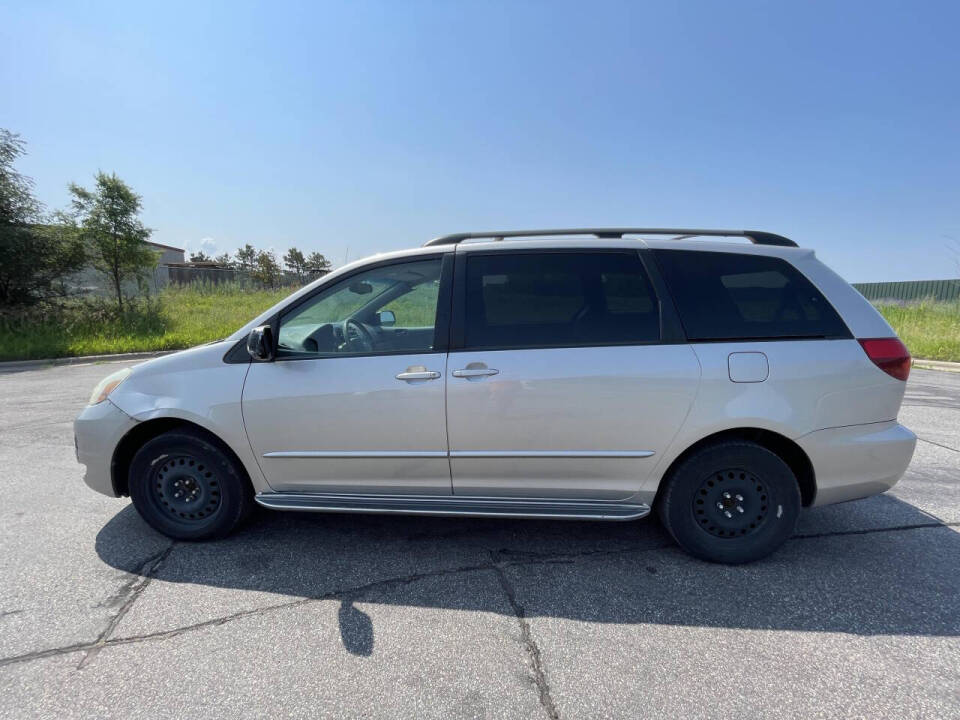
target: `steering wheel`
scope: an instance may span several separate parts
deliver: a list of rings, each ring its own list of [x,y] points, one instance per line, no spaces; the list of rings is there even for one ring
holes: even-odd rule
[[[370,331],[359,321],[353,318],[349,318],[343,321],[342,328],[344,340],[348,347],[354,351],[367,352],[371,352],[375,349],[374,344],[374,339]]]

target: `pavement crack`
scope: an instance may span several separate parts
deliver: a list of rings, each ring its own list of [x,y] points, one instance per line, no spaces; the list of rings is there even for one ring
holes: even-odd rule
[[[488,562],[398,576],[331,591],[323,594],[251,609],[172,629],[122,637],[111,637],[114,631],[151,582],[152,576],[168,557],[177,543],[172,543],[167,548],[147,559],[109,602],[121,606],[95,640],[39,650],[0,659],[0,667],[80,652],[86,653],[77,668],[85,667],[101,649],[116,646],[169,639],[187,633],[224,625],[237,620],[327,600],[350,598],[355,600],[378,590],[390,589],[432,578],[482,571],[494,571],[519,622],[525,648],[531,658],[535,682],[543,705],[550,718],[559,718],[558,712],[549,693],[539,647],[533,641],[523,607],[517,602],[515,593],[504,572],[505,568],[538,565],[567,564],[586,557],[609,556],[656,551],[674,546],[671,542],[648,547],[588,550],[574,553],[543,553],[503,550],[490,551],[492,560]],[[858,535],[960,526],[960,522],[933,522],[882,528],[798,534],[790,539],[810,539],[849,535]]]
[[[186,633],[223,625],[236,620],[326,600],[341,599],[348,597],[355,599],[367,593],[380,589],[401,586],[429,578],[492,569],[491,563],[486,563],[393,577],[343,589],[333,590],[318,596],[301,598],[294,600],[242,611],[185,626],[149,633],[115,638],[110,635],[149,583],[150,577],[136,578],[126,586],[127,600],[95,641],[40,650],[0,659],[0,667],[61,655],[84,651],[88,654],[82,659],[78,668],[86,665],[92,657],[102,649],[115,646],[173,638]],[[140,572],[148,574],[156,571],[174,547],[174,543],[164,551],[145,562]]]
[[[666,549],[674,546],[673,542],[665,542],[658,545],[609,549],[595,549],[569,553],[554,552],[550,553],[540,553],[532,551],[501,549],[496,551],[496,555],[499,559],[499,566],[516,565],[561,564],[568,564],[587,557],[620,555],[634,553],[643,553]]]
[[[890,527],[866,529],[837,531],[818,533],[796,534],[791,537],[791,539],[811,539],[838,536],[857,535],[905,531],[921,529],[926,529],[948,527],[960,527],[960,522],[930,522]]]
[[[960,452],[957,448],[954,448],[950,446],[933,441],[923,438],[918,436],[918,439],[923,442],[954,452]]]
[[[92,647],[93,643],[78,643],[72,645],[50,648],[0,659],[0,667],[52,657],[61,655],[65,655],[80,651],[86,650]]]
[[[378,590],[394,588],[432,578],[482,571],[499,571],[506,567],[534,565],[567,564],[584,557],[645,552],[662,549],[670,545],[665,544],[647,548],[626,548],[610,550],[592,550],[575,553],[536,553],[519,551],[515,553],[520,559],[495,561],[411,574],[379,580],[364,584],[330,591],[318,596],[313,596],[242,611],[185,626],[155,632],[116,638],[110,636],[135,601],[149,584],[150,577],[133,577],[110,601],[116,603],[119,598],[126,598],[121,608],[96,640],[34,651],[0,659],[0,667],[78,652],[87,653],[77,668],[85,666],[101,649],[136,643],[165,640],[187,633],[224,625],[237,620],[327,600],[336,600],[348,597],[355,600]],[[172,550],[175,544],[147,560],[138,572],[149,574],[156,571]],[[497,550],[496,555],[506,555],[503,550]]]
[[[176,637],[183,634],[211,627],[217,627],[242,618],[260,615],[275,611],[299,606],[314,602],[325,598],[299,598],[297,600],[241,611],[209,620],[189,625],[151,633],[113,638],[104,642],[102,647],[109,647],[158,640],[164,640]]]
[[[171,638],[186,633],[210,627],[220,626],[236,620],[328,600],[351,599],[355,600],[375,590],[400,586],[430,578],[491,569],[490,564],[480,564],[413,574],[385,579],[347,588],[332,590],[317,596],[299,598],[295,600],[245,610],[178,628],[139,635],[114,638],[105,642],[103,646],[108,646]]]
[[[519,626],[524,649],[530,659],[533,675],[533,681],[537,690],[540,703],[550,720],[559,720],[560,716],[550,692],[542,657],[539,647],[533,638],[529,622],[526,617],[524,607],[518,602],[515,591],[508,578],[501,564],[497,563],[494,556],[493,569],[512,609],[517,619]]]
[[[116,628],[151,582],[153,573],[160,567],[170,554],[177,543],[172,541],[165,549],[147,559],[111,599],[111,604],[119,604],[119,609],[110,619],[95,641],[90,645],[78,664],[76,669],[80,670],[90,663],[107,643]]]

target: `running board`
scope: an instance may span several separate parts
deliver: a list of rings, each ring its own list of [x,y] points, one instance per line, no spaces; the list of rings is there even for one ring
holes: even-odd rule
[[[501,497],[423,496],[390,495],[274,493],[258,493],[255,498],[259,504],[269,509],[326,512],[384,513],[420,515],[535,518],[570,519],[585,519],[619,521],[638,519],[650,513],[650,506],[643,504],[626,504],[617,502]]]

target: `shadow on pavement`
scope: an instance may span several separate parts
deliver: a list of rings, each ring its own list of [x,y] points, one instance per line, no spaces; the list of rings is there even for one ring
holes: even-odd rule
[[[340,600],[339,621],[344,649],[357,656],[373,653],[374,623],[355,603],[380,603],[564,618],[587,622],[679,625],[867,634],[960,636],[960,534],[913,506],[888,495],[839,506],[807,511],[797,536],[769,559],[746,566],[726,567],[695,561],[676,548],[656,521],[613,523],[283,513],[262,511],[242,530],[224,541],[201,544],[179,543],[150,575],[157,580],[272,593],[296,598],[327,598]],[[168,542],[143,524],[131,505],[115,515],[98,534],[95,548],[104,563],[134,574]],[[448,576],[465,573],[487,573],[489,590],[465,598]],[[412,588],[427,578],[437,578],[428,592]]]

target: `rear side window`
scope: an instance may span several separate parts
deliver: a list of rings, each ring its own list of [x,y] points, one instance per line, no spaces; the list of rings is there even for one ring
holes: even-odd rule
[[[807,278],[789,263],[779,258],[746,254],[669,250],[656,250],[655,255],[677,306],[687,336],[690,341],[711,340],[850,337],[849,331],[837,313]]]
[[[468,254],[466,262],[465,348],[499,348],[497,349],[643,343],[659,340],[659,307],[639,257],[634,253],[573,252],[534,254],[514,253]]]

